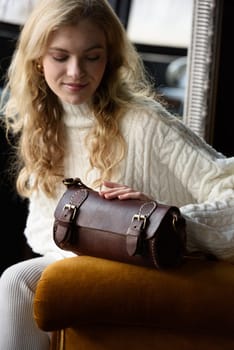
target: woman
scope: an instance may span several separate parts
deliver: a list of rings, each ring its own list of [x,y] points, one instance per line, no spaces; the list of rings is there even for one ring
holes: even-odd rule
[[[4,109],[7,130],[19,137],[18,156],[20,171],[17,180],[17,188],[20,195],[29,198],[29,211],[25,233],[29,246],[41,256],[12,266],[3,273],[0,282],[0,350],[36,350],[49,348],[49,335],[39,330],[34,323],[32,306],[36,284],[44,268],[55,260],[72,256],[72,253],[60,250],[54,243],[52,233],[54,209],[64,189],[62,179],[66,177],[78,177],[89,186],[99,191],[104,198],[153,198],[159,201],[179,206],[187,220],[188,252],[201,251],[206,254],[212,254],[219,258],[234,262],[234,159],[228,159],[214,150],[190,131],[176,118],[172,116],[157,102],[150,84],[145,75],[141,59],[129,41],[119,20],[105,0],[40,0],[23,28],[16,51],[9,70],[9,77],[4,94],[10,94]]]

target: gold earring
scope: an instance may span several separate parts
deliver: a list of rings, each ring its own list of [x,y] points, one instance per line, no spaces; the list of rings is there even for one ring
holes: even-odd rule
[[[43,76],[44,74],[43,75],[44,71],[43,73],[43,67],[40,63],[36,63],[36,69],[39,74]]]

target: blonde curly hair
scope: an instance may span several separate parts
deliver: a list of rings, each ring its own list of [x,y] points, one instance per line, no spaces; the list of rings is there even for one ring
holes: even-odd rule
[[[96,180],[96,185],[106,178],[110,178],[111,173],[116,164],[125,156],[125,143],[118,127],[121,114],[130,107],[154,98],[154,91],[146,73],[141,59],[135,48],[127,37],[124,27],[108,2],[104,0],[41,0],[35,8],[22,29],[17,44],[8,72],[3,97],[6,101],[3,107],[7,132],[10,132],[17,136],[17,161],[19,170],[16,182],[18,193],[27,198],[33,190],[39,187],[49,196],[54,196],[57,184],[64,176],[64,159],[66,151],[66,135],[62,121],[64,110],[61,102],[48,86],[38,66],[38,62],[43,56],[46,50],[51,33],[63,26],[74,25],[84,19],[89,19],[103,30],[107,44],[107,63],[103,78],[90,103],[90,107],[96,119],[95,127],[91,131],[86,141],[90,156],[90,165],[100,170],[101,178]],[[121,147],[121,152],[109,155],[109,149],[114,150],[116,141]]]

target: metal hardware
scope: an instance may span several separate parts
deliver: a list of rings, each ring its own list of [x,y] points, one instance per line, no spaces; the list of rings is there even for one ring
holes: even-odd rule
[[[80,186],[83,185],[80,179],[81,178],[67,178],[63,180],[63,184],[67,186],[78,185]]]
[[[172,225],[174,230],[177,232],[177,229],[176,224],[178,220],[178,219],[177,215],[173,214]]]
[[[74,219],[76,214],[77,208],[75,205],[71,204],[67,203],[69,204],[65,204],[63,210],[67,210],[72,211],[72,213],[71,220],[72,220]]]
[[[145,228],[146,224],[147,216],[143,215],[135,214],[132,218],[132,223],[135,219],[136,220],[138,221],[143,220],[143,229]]]

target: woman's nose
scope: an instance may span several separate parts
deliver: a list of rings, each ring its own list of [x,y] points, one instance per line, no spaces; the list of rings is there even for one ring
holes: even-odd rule
[[[84,68],[81,60],[77,58],[73,58],[69,60],[67,70],[67,74],[72,77],[75,78],[79,78],[79,77],[84,75]]]

